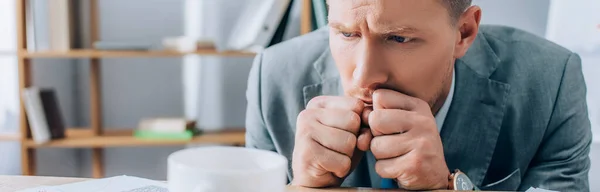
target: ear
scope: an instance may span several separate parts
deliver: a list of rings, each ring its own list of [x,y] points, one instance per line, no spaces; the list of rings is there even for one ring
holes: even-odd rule
[[[458,37],[456,43],[454,57],[456,58],[460,58],[464,56],[471,45],[475,39],[478,33],[481,17],[482,12],[480,6],[471,6],[463,13],[457,22],[456,25],[458,29]]]

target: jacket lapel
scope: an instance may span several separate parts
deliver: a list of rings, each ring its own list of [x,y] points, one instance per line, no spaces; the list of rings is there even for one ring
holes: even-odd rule
[[[314,68],[318,73],[321,79],[320,83],[304,86],[303,91],[304,97],[304,101],[305,107],[311,99],[317,96],[324,95],[341,95],[343,92],[337,68],[328,48],[317,60],[314,64]]]
[[[480,34],[465,57],[457,60],[455,64],[456,78],[455,91],[451,107],[441,132],[441,136],[444,147],[444,153],[447,164],[450,170],[459,169],[467,174],[476,186],[481,186],[492,158],[503,120],[506,103],[511,87],[507,84],[490,78],[500,61],[492,50],[482,33]]]

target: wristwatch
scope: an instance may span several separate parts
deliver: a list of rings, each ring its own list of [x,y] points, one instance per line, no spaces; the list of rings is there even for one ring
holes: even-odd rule
[[[479,190],[472,182],[465,173],[461,172],[460,170],[456,169],[455,172],[449,175],[449,185],[448,185],[450,190],[467,191],[479,191]]]

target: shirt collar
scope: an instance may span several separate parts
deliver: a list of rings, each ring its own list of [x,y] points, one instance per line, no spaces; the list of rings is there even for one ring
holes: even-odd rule
[[[450,90],[443,105],[435,116],[436,123],[438,131],[441,131],[443,125],[449,110],[451,104],[453,99],[455,84],[455,71],[453,68],[452,77],[452,82]]]

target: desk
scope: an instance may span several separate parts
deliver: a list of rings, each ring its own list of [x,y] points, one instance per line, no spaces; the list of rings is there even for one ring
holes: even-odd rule
[[[0,176],[0,192],[11,192],[24,189],[36,187],[44,185],[48,186],[65,184],[84,181],[89,179],[81,178],[75,178],[53,177],[26,176],[25,176]],[[359,189],[353,188],[327,189],[314,189],[298,187],[291,186],[287,188],[287,192],[381,192],[386,191],[390,192],[390,190]],[[443,190],[438,192],[444,192]]]

